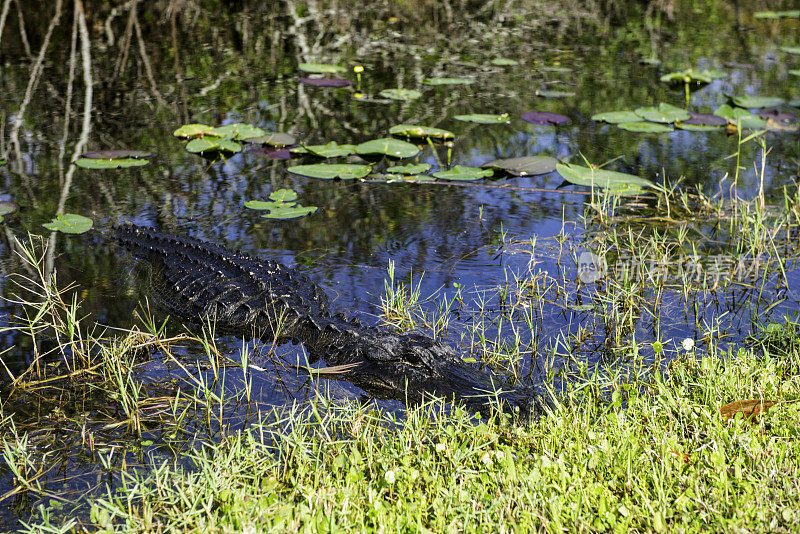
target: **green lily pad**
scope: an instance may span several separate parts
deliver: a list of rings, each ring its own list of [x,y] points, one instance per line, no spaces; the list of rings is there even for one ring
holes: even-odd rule
[[[140,150],[118,149],[111,150],[105,150],[89,152],[82,154],[80,158],[99,159],[122,159],[126,158],[141,159],[151,158],[155,155],[154,153]]]
[[[395,174],[410,175],[416,175],[424,173],[430,170],[432,166],[432,164],[422,163],[420,164],[409,164],[401,166],[393,166],[386,169],[387,173]]]
[[[326,158],[340,157],[349,155],[355,153],[356,145],[348,144],[340,145],[334,141],[332,141],[324,145],[307,145],[290,149],[290,152],[294,154],[311,154],[319,157]]]
[[[800,46],[795,47],[785,46],[786,47],[781,47],[780,50],[790,54],[800,55]]]
[[[740,125],[743,129],[762,129],[766,127],[766,121],[763,119],[745,109],[724,104],[712,113],[717,116],[722,117]]]
[[[722,131],[725,129],[723,127],[719,126],[703,124],[688,124],[685,122],[680,122],[675,124],[678,129],[689,131]]]
[[[252,144],[262,144],[275,147],[279,147],[290,146],[296,143],[296,138],[290,134],[277,132],[267,133],[262,136],[251,137],[242,139],[242,141]]]
[[[245,207],[249,209],[258,210],[267,210],[274,209],[278,207],[282,204],[281,202],[269,201],[265,201],[251,200],[244,203]]]
[[[555,158],[548,156],[529,156],[503,159],[487,162],[480,166],[483,168],[493,168],[502,170],[516,176],[531,176],[545,174],[549,173],[555,170],[558,162]]]
[[[681,108],[664,103],[660,103],[658,107],[643,107],[635,110],[635,114],[646,121],[669,124],[679,121],[688,120],[691,116],[688,112]]]
[[[225,152],[236,153],[241,151],[241,145],[230,139],[212,136],[206,136],[191,140],[186,146],[186,150],[192,153],[217,152]]]
[[[18,208],[17,204],[11,201],[0,201],[0,222],[4,222],[4,216],[15,212]]]
[[[368,175],[371,170],[371,165],[345,164],[322,164],[304,165],[299,165],[287,168],[290,173],[302,176],[329,180],[337,178],[344,180],[348,180],[362,178]]]
[[[800,76],[800,69],[793,69],[787,71],[789,75],[798,76]]]
[[[207,135],[215,128],[204,124],[187,124],[189,125],[184,125],[174,131],[173,134],[175,137],[186,138],[190,139]]]
[[[68,214],[59,214],[49,223],[42,224],[42,226],[52,231],[58,231],[71,234],[78,234],[85,233],[93,227],[93,223],[92,219],[80,215],[67,213]]]
[[[135,167],[148,165],[150,162],[146,159],[131,158],[109,159],[95,159],[82,157],[73,162],[76,166],[89,169],[113,169]]]
[[[262,216],[262,218],[271,219],[285,220],[299,218],[314,213],[318,211],[318,207],[314,206],[307,206],[298,205],[294,206],[283,206],[271,209],[268,213]]]
[[[673,127],[671,125],[652,122],[645,122],[640,121],[636,122],[628,122],[616,124],[621,129],[627,131],[641,133],[667,133],[673,131]]]
[[[578,185],[591,187],[595,186],[610,190],[617,193],[628,192],[634,192],[638,189],[646,187],[654,187],[653,183],[643,178],[630,174],[569,164],[558,164],[556,169],[561,176],[568,182]]]
[[[445,77],[443,78],[426,78],[423,80],[423,84],[432,86],[449,85],[467,85],[475,83],[474,80],[463,78],[451,78]]]
[[[283,188],[272,192],[269,196],[270,199],[277,202],[291,202],[298,199],[298,195],[294,190],[290,189]]]
[[[420,92],[412,89],[384,89],[379,93],[382,97],[391,99],[395,100],[408,101],[418,99],[423,95]]]
[[[360,155],[381,155],[403,159],[413,157],[421,151],[417,145],[393,138],[382,138],[365,142],[356,146],[356,152]]]
[[[446,171],[440,171],[432,174],[435,178],[440,179],[459,181],[473,181],[494,175],[492,169],[484,169],[457,165],[450,170]]]
[[[242,140],[248,138],[253,138],[265,136],[266,132],[262,129],[249,124],[239,123],[234,123],[214,128],[209,134],[210,135],[237,140]]]
[[[605,112],[596,114],[591,117],[592,120],[614,124],[629,122],[635,122],[643,120],[633,111],[613,111],[609,112]]]
[[[567,73],[572,72],[572,68],[562,67],[549,66],[545,66],[538,69],[543,72],[562,73]]]
[[[789,11],[759,11],[754,13],[753,17],[757,19],[769,19],[792,18],[800,18],[800,10],[791,10]]]
[[[507,58],[496,58],[491,60],[491,64],[498,66],[514,66],[519,65],[519,62],[515,60]]]
[[[784,104],[785,100],[781,98],[775,97],[742,96],[738,97],[729,96],[729,100],[736,106],[743,108],[765,108],[776,107]]]
[[[345,68],[337,65],[320,63],[299,63],[298,68],[302,71],[312,73],[330,73],[343,72],[347,70]]]
[[[430,138],[443,140],[454,139],[455,135],[453,132],[447,130],[425,126],[401,124],[396,126],[391,127],[389,131],[390,135],[403,136],[413,138]]]
[[[666,74],[660,77],[660,81],[665,83],[676,84],[694,83],[695,84],[707,84],[711,82],[712,78],[703,74],[703,73],[689,69],[685,71],[679,71]]]
[[[544,98],[565,98],[574,97],[576,93],[571,91],[544,90],[538,90],[534,93],[538,96]]]
[[[507,124],[511,121],[508,113],[504,113],[499,115],[491,114],[478,114],[456,115],[454,119],[465,122],[469,122],[483,124]]]
[[[2,166],[6,164],[7,162],[6,158],[2,157],[0,157],[0,166]]]

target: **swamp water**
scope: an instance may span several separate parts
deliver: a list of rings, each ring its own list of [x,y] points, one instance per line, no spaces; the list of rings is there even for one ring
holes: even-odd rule
[[[4,1],[0,39],[0,123],[3,235],[0,245],[4,371],[0,395],[6,451],[0,473],[2,523],[11,529],[44,502],[67,513],[85,497],[120,483],[120,471],[147,470],[244,425],[275,417],[270,409],[325,398],[360,400],[363,394],[345,381],[309,379],[301,346],[245,345],[250,370],[242,376],[242,340],[226,336],[204,346],[201,328],[170,319],[160,338],[185,337],[156,345],[149,336],[127,338],[129,354],[112,365],[93,367],[102,345],[86,341],[88,335],[123,338],[134,325],[146,332],[148,316],[158,330],[166,315],[149,298],[147,275],[105,240],[103,231],[118,220],[153,226],[295,266],[325,288],[335,306],[370,322],[424,330],[442,338],[512,382],[546,384],[559,392],[586,366],[642,374],[686,351],[703,354],[745,342],[756,326],[796,319],[800,303],[798,186],[800,151],[796,115],[800,90],[800,21],[786,3],[674,2],[663,9],[624,3],[602,6],[517,2],[476,6],[429,3],[358,8],[343,3],[243,2],[224,7],[208,2],[110,5],[67,1],[27,8]],[[192,152],[173,132],[184,124],[217,126],[240,123],[293,136],[298,145],[357,144],[387,136],[399,124],[431,126],[453,132],[452,144],[411,138],[420,154],[402,161],[352,155],[325,160],[245,141],[239,153]],[[639,196],[564,182],[569,170],[519,177],[502,172],[468,181],[432,179],[431,173],[523,156],[548,156],[577,166],[598,165],[652,181]],[[67,344],[49,328],[35,334],[15,326],[34,309],[17,303],[40,274],[19,256],[30,232],[44,237],[31,245],[45,278],[55,272],[67,306],[79,298],[83,344]],[[627,129],[591,118],[601,113],[661,105],[731,116],[729,123],[698,132],[633,116]],[[115,148],[152,152],[148,165],[100,171],[71,165],[83,153]],[[265,200],[279,189],[292,189],[301,205],[319,209],[301,218],[276,221],[244,203]],[[292,167],[324,162],[373,166],[363,179],[321,180],[286,171]],[[61,212],[91,217],[95,228],[84,234],[53,233],[41,226]],[[413,182],[386,172],[387,166],[426,163],[432,167]],[[317,63],[345,68],[323,75],[346,82],[318,82]],[[477,114],[499,116],[479,124],[454,118]],[[728,97],[778,97],[782,102],[737,101]],[[661,81],[663,76],[686,69],[677,85]],[[521,117],[533,110],[556,114],[526,120]],[[378,402],[383,409],[402,411],[400,403]]]

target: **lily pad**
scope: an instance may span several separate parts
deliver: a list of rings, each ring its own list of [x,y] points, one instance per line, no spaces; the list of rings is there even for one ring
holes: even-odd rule
[[[6,165],[7,161],[4,157],[0,157],[0,166]]]
[[[507,112],[499,115],[491,114],[478,114],[456,115],[454,119],[465,122],[469,122],[483,124],[506,124],[510,122],[510,118]]]
[[[679,129],[689,131],[721,131],[725,128],[718,126],[702,124],[690,124],[686,122],[678,122],[675,126]]]
[[[329,180],[337,178],[344,180],[348,180],[362,178],[368,175],[371,171],[371,165],[345,164],[322,164],[304,165],[298,165],[287,169],[290,173],[302,176]]]
[[[716,115],[706,114],[690,113],[691,117],[686,120],[681,122],[679,126],[688,125],[719,127],[723,127],[727,124],[727,120],[724,118]]]
[[[389,133],[396,136],[402,136],[412,138],[429,138],[443,140],[455,139],[455,135],[453,132],[446,130],[427,126],[400,124],[390,128]]]
[[[690,119],[690,114],[683,109],[666,103],[660,103],[658,107],[643,107],[635,110],[636,115],[647,121],[658,123],[670,124],[676,121],[684,121]]]
[[[781,112],[776,109],[771,110],[758,113],[759,117],[765,120],[771,119],[772,120],[779,123],[788,124],[793,122],[796,120],[796,116],[792,113],[786,112]]]
[[[423,80],[423,84],[432,86],[449,85],[467,85],[475,83],[474,80],[463,78],[451,78],[445,77],[443,78],[426,78]]]
[[[722,117],[730,121],[738,124],[745,129],[763,129],[766,125],[766,121],[755,115],[745,109],[724,104],[714,111],[714,115]]]
[[[254,144],[262,144],[275,147],[281,147],[290,146],[296,143],[296,137],[286,133],[274,132],[276,133],[268,133],[262,136],[246,138],[241,140],[247,143]]]
[[[320,63],[300,63],[298,66],[299,69],[305,72],[314,73],[332,73],[343,72],[347,70],[345,68],[337,65]]]
[[[514,66],[519,65],[519,62],[515,60],[507,58],[496,58],[491,60],[491,64],[498,66]]]
[[[239,123],[234,123],[214,128],[209,134],[220,137],[237,140],[242,140],[248,138],[252,138],[265,136],[266,132],[262,129],[249,124]]]
[[[432,166],[432,164],[422,163],[420,164],[409,164],[401,166],[393,166],[386,169],[387,173],[395,174],[410,175],[416,175],[424,173],[430,170]]]
[[[326,158],[340,157],[349,155],[355,153],[356,145],[348,144],[340,145],[334,141],[332,141],[324,145],[307,145],[299,147],[295,147],[290,150],[292,154],[311,154],[319,157]]]
[[[671,125],[652,122],[639,121],[637,122],[628,122],[616,124],[621,129],[627,131],[639,133],[667,133],[673,131],[673,127]]]
[[[225,152],[236,153],[241,151],[241,145],[230,139],[212,136],[206,136],[191,140],[186,146],[186,150],[192,153],[217,152]]]
[[[578,185],[591,187],[596,186],[606,189],[614,190],[617,192],[634,192],[638,189],[646,187],[654,187],[653,183],[643,178],[630,174],[569,164],[558,164],[556,169],[561,176],[568,182]]]
[[[0,201],[0,222],[4,222],[4,216],[8,215],[15,212],[18,208],[17,204],[11,201]]]
[[[446,171],[440,171],[433,174],[434,178],[457,181],[473,181],[494,175],[492,169],[484,169],[457,165],[450,170]]]
[[[85,233],[93,227],[93,223],[92,219],[80,215],[67,213],[58,215],[49,223],[41,225],[52,231],[58,231],[71,234],[78,234]]]
[[[215,128],[212,126],[201,124],[188,124],[182,126],[174,131],[173,136],[177,137],[190,139],[207,135]]]
[[[742,108],[765,108],[776,107],[784,104],[785,100],[781,98],[775,97],[742,96],[738,97],[730,96],[729,99],[735,106]]]
[[[146,159],[129,158],[111,159],[95,159],[83,157],[75,161],[74,164],[79,167],[90,169],[110,169],[127,168],[148,165],[150,162]]]
[[[280,206],[282,202],[266,201],[251,200],[244,203],[245,207],[249,209],[258,210],[267,210],[274,209]]]
[[[562,67],[549,66],[545,66],[538,69],[543,72],[562,73],[567,73],[572,72],[572,68]]]
[[[796,107],[800,108],[800,98],[796,98],[788,102],[788,105],[792,107]]]
[[[128,158],[137,159],[150,158],[154,156],[154,153],[138,150],[116,149],[114,150],[107,150],[90,152],[82,154],[80,158],[97,159],[123,159]]]
[[[800,10],[791,10],[789,11],[759,11],[754,13],[753,17],[757,19],[769,19],[792,18],[800,18]]]
[[[787,71],[789,75],[798,76],[800,76],[800,69],[793,69]]]
[[[291,189],[279,189],[270,194],[270,201],[246,201],[245,207],[256,210],[268,210],[269,212],[262,218],[273,219],[292,219],[301,217],[315,212],[319,209],[315,206],[303,206],[294,202],[298,197],[297,193]]]
[[[416,145],[393,138],[381,138],[363,143],[356,146],[356,152],[360,155],[383,155],[391,157],[404,159],[412,157],[418,154],[420,150]]]
[[[502,170],[516,176],[531,176],[545,174],[549,173],[555,170],[558,162],[555,158],[548,156],[529,156],[522,157],[503,159],[487,162],[480,166],[483,168],[493,168]]]
[[[299,82],[309,86],[338,88],[345,87],[352,85],[351,80],[336,78],[312,78],[300,77]]]
[[[592,120],[614,124],[629,122],[635,122],[643,120],[634,111],[612,111],[610,112],[605,112],[596,114],[591,117]]]
[[[571,91],[544,90],[538,90],[534,93],[538,96],[544,98],[567,98],[575,96],[576,93]]]
[[[779,49],[783,51],[790,54],[800,55],[800,46],[794,47],[786,46]]]
[[[303,206],[298,204],[294,206],[283,206],[271,209],[268,213],[262,216],[263,218],[268,219],[286,220],[300,218],[318,211],[318,207],[314,206]]]
[[[542,111],[531,111],[522,115],[521,119],[526,122],[533,124],[552,125],[560,125],[569,123],[570,119],[566,116],[550,112]]]
[[[396,100],[407,101],[414,100],[419,98],[423,95],[418,91],[410,89],[385,89],[380,92],[380,96],[391,99]]]

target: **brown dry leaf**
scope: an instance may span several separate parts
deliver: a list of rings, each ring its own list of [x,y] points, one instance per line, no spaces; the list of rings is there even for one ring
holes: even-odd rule
[[[747,399],[732,402],[721,407],[719,410],[723,420],[733,419],[737,413],[742,413],[742,418],[746,420],[752,418],[753,422],[757,421],[758,416],[765,412],[777,402],[766,399]]]

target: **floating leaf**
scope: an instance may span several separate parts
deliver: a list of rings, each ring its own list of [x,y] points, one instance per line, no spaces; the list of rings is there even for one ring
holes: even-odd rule
[[[727,124],[727,120],[724,118],[716,115],[706,114],[691,113],[691,118],[681,122],[678,126],[687,125],[707,126],[714,127],[723,127]]]
[[[404,159],[412,157],[418,154],[420,150],[416,145],[393,138],[381,138],[363,143],[356,146],[356,152],[360,155],[383,155],[391,157]]]
[[[780,106],[785,103],[784,99],[776,97],[769,97],[747,96],[734,97],[730,96],[729,99],[735,106],[742,108],[767,108]]]
[[[275,191],[270,194],[269,197],[271,200],[281,202],[291,202],[297,199],[298,197],[297,193],[291,189],[282,188]]]
[[[714,111],[714,115],[722,117],[740,125],[743,129],[762,129],[766,127],[766,121],[746,110],[738,107],[734,108],[727,104],[724,104]]]
[[[791,10],[789,11],[759,11],[754,13],[753,17],[757,19],[768,19],[791,18],[800,18],[800,10]]]
[[[268,133],[262,136],[246,138],[242,139],[242,141],[252,144],[263,144],[275,147],[281,147],[290,146],[296,143],[296,138],[290,134],[277,132],[275,133]]]
[[[386,169],[387,173],[407,175],[415,175],[423,173],[429,171],[433,165],[425,163],[420,164],[409,164],[402,166],[393,166]]]
[[[650,122],[670,124],[676,121],[684,121],[690,119],[690,113],[681,108],[664,103],[660,103],[658,107],[643,107],[635,110],[636,115],[645,120]]]
[[[7,161],[4,157],[0,157],[0,166],[6,165]]]
[[[150,162],[146,159],[125,158],[117,159],[102,159],[80,158],[74,162],[75,165],[83,168],[92,169],[111,169],[135,167],[148,165]]]
[[[484,169],[457,165],[450,170],[446,171],[440,171],[433,174],[435,178],[448,180],[461,181],[471,181],[478,180],[482,178],[492,176],[494,172],[490,169]]]
[[[660,77],[661,82],[673,84],[685,84],[692,83],[700,85],[701,84],[709,84],[713,79],[712,77],[703,72],[694,71],[693,69],[687,69],[687,70],[668,73]]]
[[[496,58],[491,60],[491,63],[496,66],[514,66],[519,65],[519,62],[515,60],[506,58]]]
[[[58,215],[49,223],[41,225],[52,231],[58,231],[71,234],[78,234],[85,233],[93,227],[93,223],[92,219],[80,215],[67,213]]]
[[[652,66],[658,66],[662,63],[659,59],[655,58],[643,58],[639,60],[640,64]]]
[[[781,112],[776,109],[764,111],[758,113],[758,116],[763,119],[766,120],[770,119],[777,122],[787,124],[795,121],[797,117],[793,114],[788,112]]]
[[[85,153],[80,156],[81,158],[98,159],[123,159],[127,158],[140,159],[153,157],[156,154],[149,152],[137,150],[116,149],[114,150],[104,150]]]
[[[173,135],[177,137],[192,139],[190,138],[201,137],[210,133],[214,128],[211,126],[203,124],[187,124],[189,125],[184,125],[174,131]]]
[[[226,152],[235,153],[240,152],[242,148],[241,145],[229,139],[225,138],[210,136],[204,136],[204,137],[193,139],[186,146],[186,150],[192,153],[217,152]]]
[[[309,86],[338,88],[345,87],[352,85],[351,80],[336,78],[312,78],[300,77],[299,82]]]
[[[800,108],[800,98],[796,98],[788,102],[788,105],[792,107],[796,107]]]
[[[299,165],[286,169],[291,173],[302,176],[329,180],[337,178],[344,180],[350,180],[367,176],[371,170],[371,166],[367,165],[347,164],[323,164],[303,165]]]
[[[317,206],[307,206],[297,205],[295,206],[283,206],[272,209],[266,214],[262,216],[262,218],[283,220],[299,218],[314,213],[319,210]]]
[[[212,135],[220,137],[238,140],[265,136],[266,132],[262,129],[249,124],[239,123],[234,123],[214,128],[208,135]]]
[[[800,55],[800,47],[791,47],[787,46],[785,47],[781,47],[780,50],[790,54]]]
[[[414,138],[429,138],[444,140],[453,139],[456,135],[452,132],[447,130],[425,126],[401,124],[396,126],[391,127],[389,131],[390,135],[402,136]]]
[[[592,120],[615,124],[629,122],[635,122],[643,120],[633,111],[613,111],[609,112],[605,112],[596,114],[591,117]]]
[[[690,124],[686,122],[680,122],[676,123],[676,127],[682,130],[691,131],[723,131],[724,127],[702,124]]]
[[[775,401],[764,399],[747,399],[729,403],[723,406],[719,410],[720,414],[724,420],[732,419],[738,414],[742,414],[742,419],[746,420],[752,418],[755,422],[759,416],[775,405]]]
[[[529,156],[522,157],[503,159],[487,162],[480,166],[483,168],[493,168],[502,170],[516,176],[529,176],[545,174],[549,173],[555,170],[558,162],[555,158],[548,156]]]
[[[504,113],[499,115],[491,114],[476,114],[458,115],[453,118],[460,121],[484,124],[506,124],[510,122],[509,114]]]
[[[413,100],[420,98],[423,94],[418,91],[410,89],[385,89],[380,92],[380,96],[391,99],[396,100],[406,101]]]
[[[0,222],[4,222],[4,216],[15,212],[18,208],[17,204],[11,201],[0,201]]]
[[[334,141],[332,141],[324,145],[307,145],[300,147],[296,147],[289,150],[294,154],[310,154],[325,158],[329,158],[345,156],[355,153],[356,146],[351,144],[340,145]]]
[[[647,122],[640,121],[636,122],[626,122],[617,124],[618,127],[623,130],[640,133],[667,133],[673,131],[673,127],[671,125],[652,122]]]
[[[553,125],[558,125],[570,123],[570,119],[566,116],[550,112],[542,111],[531,111],[522,115],[521,119],[526,122],[534,124]]]
[[[267,210],[274,209],[280,206],[282,202],[265,201],[251,200],[244,203],[245,207],[249,209],[258,210]]]
[[[546,66],[539,68],[542,72],[565,73],[572,72],[572,69],[564,67]]]
[[[800,76],[800,69],[793,69],[787,71],[789,75],[798,76]]]
[[[567,98],[575,96],[575,92],[567,91],[545,90],[538,90],[534,93],[538,96],[544,98]]]
[[[590,187],[595,186],[608,189],[613,192],[634,192],[638,189],[646,187],[654,187],[653,183],[643,178],[630,174],[569,164],[558,164],[556,169],[561,176],[567,181],[573,184]]]
[[[344,72],[346,69],[340,66],[331,64],[315,63],[300,63],[298,66],[299,69],[305,72],[314,73],[329,73]]]
[[[425,78],[422,84],[434,86],[445,85],[467,85],[475,83],[474,80],[463,78]]]

